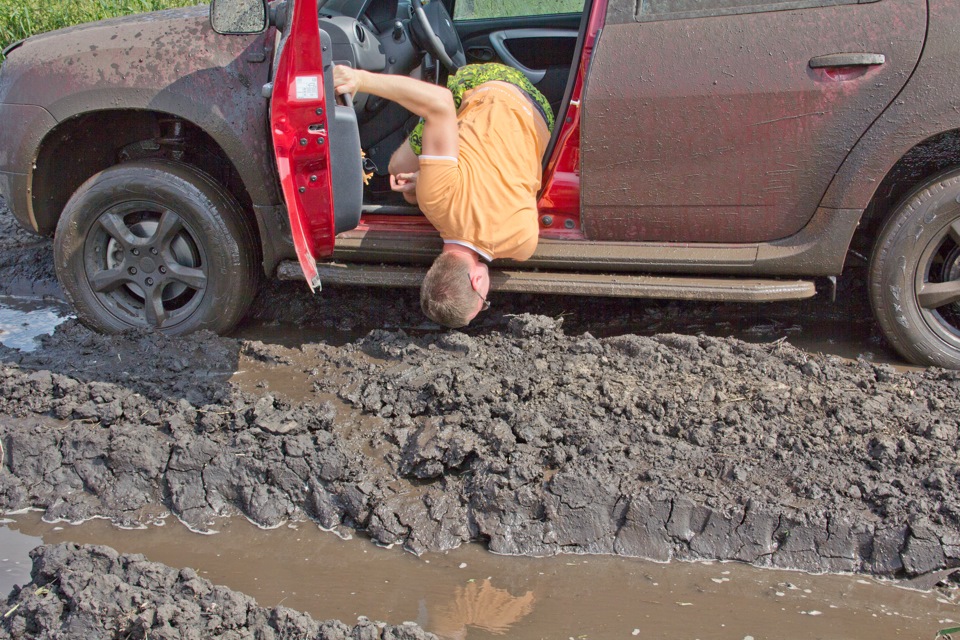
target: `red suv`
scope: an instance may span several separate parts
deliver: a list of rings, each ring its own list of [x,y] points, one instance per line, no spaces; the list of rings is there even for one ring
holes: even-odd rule
[[[539,3],[418,0],[215,0],[209,8],[174,10],[99,22],[34,37],[8,47],[0,76],[0,190],[20,223],[40,234],[54,234],[57,273],[81,320],[102,332],[150,325],[170,333],[230,329],[245,313],[261,276],[304,277],[314,290],[323,282],[415,286],[442,243],[428,222],[388,189],[387,160],[417,122],[410,113],[377,97],[358,95],[352,104],[337,104],[332,91],[332,64],[440,80],[463,63],[499,61],[523,71],[550,100],[557,116],[539,200],[540,244],[530,262],[494,264],[493,288],[506,291],[761,302],[813,296],[815,278],[840,274],[850,253],[869,256],[869,288],[876,316],[890,342],[912,362],[960,368],[960,144],[959,3],[945,0],[642,0],[544,0]],[[539,15],[491,15],[495,6],[529,14],[531,5]]]

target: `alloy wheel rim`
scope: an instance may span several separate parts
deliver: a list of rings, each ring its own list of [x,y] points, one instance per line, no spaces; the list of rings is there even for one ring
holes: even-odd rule
[[[956,349],[960,349],[960,217],[955,217],[951,222],[943,226],[925,248],[918,263],[918,267],[915,278],[915,292],[917,306],[926,325],[943,340]]]
[[[174,211],[151,202],[137,201],[118,204],[101,213],[93,225],[84,247],[84,263],[87,282],[100,304],[114,317],[133,326],[168,328],[180,323],[192,314],[202,301],[208,285],[208,269],[206,256],[197,236],[181,216]]]

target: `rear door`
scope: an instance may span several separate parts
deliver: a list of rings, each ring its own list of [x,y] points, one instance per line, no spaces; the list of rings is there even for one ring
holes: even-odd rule
[[[811,219],[834,174],[855,143],[907,82],[918,60],[925,37],[926,3],[922,0],[883,0],[859,4],[836,0],[790,0],[786,2],[744,0],[611,0],[589,74],[583,105],[582,172],[582,219],[586,237],[596,240],[741,243],[767,241],[793,235]]]
[[[336,234],[357,227],[362,207],[363,174],[362,161],[356,116],[351,104],[338,105],[334,97],[330,39],[318,26],[317,0],[296,0],[286,30],[282,35],[271,97],[270,116],[275,158],[290,223],[293,240],[306,281],[312,290],[321,287],[315,261],[332,256]]]

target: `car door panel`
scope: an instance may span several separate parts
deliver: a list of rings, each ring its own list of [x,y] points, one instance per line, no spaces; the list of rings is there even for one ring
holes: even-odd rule
[[[336,234],[355,227],[359,221],[362,204],[363,172],[357,120],[352,106],[337,105],[333,90],[332,63],[322,53],[333,51],[329,34],[321,31],[315,18],[317,11],[316,0],[297,0],[287,33],[283,35],[271,94],[270,117],[275,158],[297,255],[307,283],[313,291],[320,286],[315,260],[332,256]],[[285,46],[289,38],[297,46]]]
[[[686,242],[761,242],[792,236],[810,220],[838,167],[862,134],[894,98],[912,73],[922,48],[926,21],[926,4],[920,0],[883,0],[879,2],[660,21],[634,22],[632,3],[614,1],[595,53],[584,100],[582,158],[582,224],[589,239]],[[625,17],[623,24],[608,23]]]

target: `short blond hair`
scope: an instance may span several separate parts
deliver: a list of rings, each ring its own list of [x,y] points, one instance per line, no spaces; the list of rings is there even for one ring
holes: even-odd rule
[[[459,328],[467,325],[475,314],[478,304],[478,296],[473,287],[470,276],[470,264],[467,259],[452,253],[441,253],[435,260],[426,275],[421,287],[421,307],[424,314],[437,323],[450,328]]]

